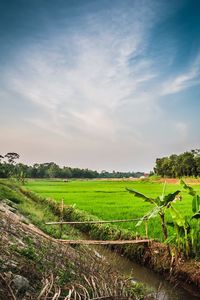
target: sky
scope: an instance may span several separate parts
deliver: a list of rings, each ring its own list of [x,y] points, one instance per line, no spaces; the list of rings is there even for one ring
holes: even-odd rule
[[[156,158],[193,149],[200,148],[200,1],[196,0],[75,0],[0,0],[0,151],[2,155],[8,152],[16,152],[20,154],[20,161],[29,164],[53,161],[57,164],[98,170],[147,171],[153,169]]]

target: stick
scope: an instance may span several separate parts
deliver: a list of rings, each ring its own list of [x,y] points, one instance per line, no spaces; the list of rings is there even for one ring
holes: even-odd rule
[[[103,245],[107,245],[124,244],[135,244],[148,243],[152,241],[148,239],[144,239],[140,240],[58,240],[56,241],[65,244],[80,244],[97,245],[95,244]]]
[[[64,206],[64,202],[62,198],[61,207],[61,211],[60,209],[61,216],[60,221],[61,219],[60,224],[60,240],[62,238],[63,224],[63,218]]]
[[[52,225],[69,224],[95,224],[108,223],[129,222],[138,221],[141,219],[129,219],[127,220],[115,220],[99,221],[71,221],[55,222],[50,222],[44,223],[47,225]]]

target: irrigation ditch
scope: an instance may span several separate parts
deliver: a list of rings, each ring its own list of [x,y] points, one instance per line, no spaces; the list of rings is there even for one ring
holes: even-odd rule
[[[160,274],[156,273],[143,265],[137,263],[125,257],[120,255],[117,253],[113,253],[113,251],[100,245],[95,245],[91,247],[97,254],[101,256],[102,260],[103,259],[110,262],[115,269],[122,274],[132,278],[133,281],[142,283],[146,286],[150,287],[154,291],[156,291],[156,296],[158,300],[195,300],[200,299],[192,294],[191,293],[180,287],[172,284],[164,279],[164,277],[161,277]]]
[[[129,275],[138,280],[158,289],[160,284],[160,295],[158,299],[169,299],[180,300],[178,299],[189,300],[200,299],[200,262],[194,259],[187,260],[175,254],[172,259],[169,255],[167,245],[152,240],[150,243],[140,244],[113,245],[101,246],[92,246],[98,254],[111,262],[120,271]],[[96,217],[70,206],[69,207],[65,206],[62,212],[62,219],[65,221],[80,222],[87,222],[72,225],[80,230],[85,238],[105,240],[131,240],[135,239],[134,234],[118,228],[117,226],[99,223],[86,223],[89,221],[99,221]],[[19,187],[20,192],[34,201],[40,203],[46,203],[56,215],[60,216],[61,212],[61,206],[53,200],[45,198],[33,192],[22,187]]]

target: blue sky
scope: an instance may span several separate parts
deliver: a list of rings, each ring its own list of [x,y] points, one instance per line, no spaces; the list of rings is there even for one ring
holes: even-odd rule
[[[199,148],[200,135],[199,131],[200,93],[200,1],[194,0],[169,1],[133,0],[106,0],[90,1],[38,0],[32,1],[22,0],[0,1],[0,124],[1,128],[0,135],[1,154],[11,151],[18,152],[25,163],[54,161],[59,164],[97,169],[118,170],[151,170],[157,157]]]

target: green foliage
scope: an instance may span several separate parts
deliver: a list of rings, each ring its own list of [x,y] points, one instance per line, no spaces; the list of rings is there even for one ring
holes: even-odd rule
[[[140,198],[146,202],[148,202],[154,204],[154,208],[142,217],[136,226],[140,226],[141,225],[143,221],[147,221],[158,216],[160,217],[162,228],[164,238],[167,239],[168,237],[167,227],[165,221],[165,210],[171,206],[172,202],[173,202],[177,199],[177,195],[181,192],[178,190],[172,193],[165,195],[166,184],[164,184],[163,189],[162,195],[159,196],[155,198],[151,198],[144,195],[134,190],[127,188],[127,189],[130,193],[134,194],[135,197]]]
[[[193,219],[199,219],[200,217],[200,211],[199,211],[193,215],[192,218]]]
[[[170,212],[172,217],[174,229],[175,229],[175,241],[178,247],[178,250],[183,252],[186,256],[190,256],[193,255],[198,256],[200,251],[200,226],[199,222],[200,214],[200,197],[192,187],[188,185],[187,185],[181,178],[180,183],[189,195],[193,197],[191,207],[192,215],[190,218],[185,216],[181,213],[174,208],[176,207],[171,206],[171,208]],[[194,222],[192,221],[195,220]]]
[[[182,252],[187,256],[189,256],[191,251],[190,252],[190,247],[189,234],[191,230],[191,226],[190,225],[187,217],[181,215],[181,213],[172,206],[170,212],[172,217],[174,229],[175,229],[175,236],[174,234],[175,239],[175,243],[177,244],[179,253],[180,252]]]
[[[135,197],[140,198],[145,201],[150,203],[155,204],[155,200],[151,198],[144,195],[145,194],[139,193],[139,192],[129,188],[126,188],[126,190],[133,194]]]
[[[194,196],[196,195],[196,193],[192,187],[188,185],[187,185],[181,178],[180,183],[187,192],[189,195]]]
[[[193,215],[189,218],[176,209],[173,203],[178,199],[182,199],[178,196],[181,191],[178,190],[165,196],[165,186],[164,186],[162,195],[155,198],[151,198],[144,195],[135,191],[136,190],[126,189],[130,192],[135,196],[147,202],[154,204],[154,208],[146,214],[141,218],[137,225],[138,226],[142,224],[142,222],[150,220],[151,218],[155,218],[158,214],[160,216],[163,233],[167,243],[174,242],[177,246],[179,252],[183,252],[187,256],[198,255],[200,248],[200,227],[199,223],[200,215],[200,197],[192,187],[188,185],[182,180],[180,182],[183,187],[189,195],[193,197],[191,208],[192,208]],[[172,226],[175,232],[171,237],[168,237],[167,226],[165,220],[165,211],[169,208],[170,213],[172,218],[172,222],[168,222],[168,225]],[[191,222],[194,218],[196,221],[196,226]]]
[[[195,252],[194,254],[200,255],[200,197],[195,190],[191,187],[185,184],[186,183],[182,181],[183,187],[188,191],[189,189],[189,193],[193,198],[192,204],[192,208],[193,214],[191,220],[194,220],[195,222],[195,223],[190,233],[191,245],[192,248],[191,251]]]
[[[195,176],[200,176],[200,149],[195,149],[197,150],[193,150],[185,152],[179,155],[173,154],[171,156],[167,157],[157,158],[156,160],[156,164],[154,170],[155,174],[164,177],[172,177]]]
[[[142,172],[118,172],[114,171],[112,172],[108,172],[104,170],[102,172],[98,172],[93,170],[76,168],[66,167],[68,166],[61,167],[53,162],[45,163],[35,163],[32,167],[21,163],[16,164],[16,160],[21,156],[14,152],[10,152],[3,156],[0,154],[0,178],[9,178],[12,176],[16,177],[20,182],[20,183],[24,184],[25,178],[61,178],[65,179],[74,178],[89,178],[87,179],[96,178],[126,178],[133,177],[138,178],[145,174]]]

